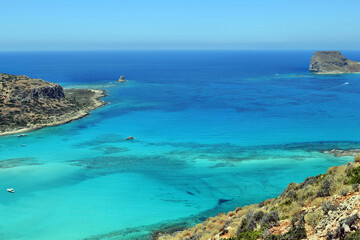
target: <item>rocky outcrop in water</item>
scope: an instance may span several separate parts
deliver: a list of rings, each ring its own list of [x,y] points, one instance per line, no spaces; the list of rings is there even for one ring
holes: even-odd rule
[[[338,51],[317,51],[311,58],[309,70],[312,72],[320,74],[329,74],[350,73],[360,73],[360,62],[353,61],[346,58]]]
[[[341,149],[332,149],[330,150],[325,150],[319,151],[322,153],[331,154],[335,156],[335,157],[350,156],[358,156],[356,155],[360,154],[360,149],[349,149],[345,150]]]
[[[103,91],[98,90],[78,89],[64,89],[61,85],[49,82],[39,79],[35,79],[22,75],[15,75],[0,73],[0,135],[16,133],[48,126],[61,124],[86,116],[92,110],[105,104],[99,98],[103,96]]]
[[[122,74],[119,79],[116,81],[121,82],[125,82],[126,80],[124,76]]]

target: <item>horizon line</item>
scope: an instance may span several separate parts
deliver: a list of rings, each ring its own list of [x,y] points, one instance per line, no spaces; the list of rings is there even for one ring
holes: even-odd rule
[[[214,48],[206,49],[194,49],[191,48],[187,49],[46,49],[42,50],[38,49],[35,50],[29,49],[13,50],[15,49],[9,50],[1,50],[0,48],[0,52],[55,52],[100,52],[123,51],[149,51],[147,52],[154,51],[360,51],[360,49],[309,49],[311,48],[305,49],[297,49],[291,48],[287,49],[279,48],[280,49],[274,48],[275,49],[263,48],[241,49],[212,49]]]

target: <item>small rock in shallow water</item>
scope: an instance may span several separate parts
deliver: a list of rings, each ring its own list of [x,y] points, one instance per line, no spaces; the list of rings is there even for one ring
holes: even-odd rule
[[[126,80],[124,76],[122,74],[119,79],[116,81],[121,82],[125,82]]]

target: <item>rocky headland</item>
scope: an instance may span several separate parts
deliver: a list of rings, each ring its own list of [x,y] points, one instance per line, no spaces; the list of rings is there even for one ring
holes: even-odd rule
[[[15,75],[0,73],[0,135],[6,135],[24,132],[48,126],[53,126],[63,124],[83,117],[89,114],[89,112],[106,104],[100,98],[105,96],[103,90],[77,89],[64,89],[61,85],[49,82],[39,79],[35,79],[22,75]]]
[[[319,74],[330,74],[351,73],[360,73],[360,62],[353,61],[346,58],[338,51],[317,51],[311,58],[309,70],[312,72]]]
[[[360,158],[360,149],[332,149],[330,150],[324,150],[320,151],[320,152],[328,154],[331,154],[335,156],[336,157],[348,156],[352,156],[356,157],[355,159],[356,161],[358,155]]]
[[[324,174],[307,178],[303,183],[290,183],[283,193],[276,198],[267,200],[257,204],[243,207],[239,207],[233,211],[226,213],[221,213],[214,217],[209,218],[204,222],[192,228],[184,230],[157,236],[157,239],[164,240],[176,239],[181,240],[214,240],[218,239],[235,240],[254,240],[258,239],[273,240],[298,240],[302,239],[317,240],[349,240],[360,239],[360,164],[357,159],[360,159],[360,155],[356,155],[354,163],[350,162],[346,165],[332,167]],[[350,155],[354,152],[348,152]]]

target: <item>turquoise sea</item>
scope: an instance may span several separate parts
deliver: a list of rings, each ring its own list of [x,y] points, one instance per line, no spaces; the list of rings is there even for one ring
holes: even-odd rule
[[[153,232],[166,228],[192,226],[208,217],[246,204],[257,203],[281,193],[288,183],[302,181],[307,177],[325,172],[328,167],[349,162],[349,157],[338,158],[318,152],[320,150],[338,148],[360,148],[360,74],[330,75],[315,75],[308,72],[308,67],[313,51],[126,51],[110,52],[0,52],[0,72],[25,75],[59,83],[66,87],[105,89],[108,96],[103,99],[110,104],[91,112],[91,116],[60,126],[46,128],[28,133],[26,137],[6,136],[0,138],[0,239],[50,240],[105,239],[149,239]],[[360,51],[343,51],[345,57],[360,61]],[[125,83],[115,82],[122,73],[129,80]],[[16,190],[12,195],[5,190],[11,187]],[[131,135],[135,137],[134,141],[124,140]]]

